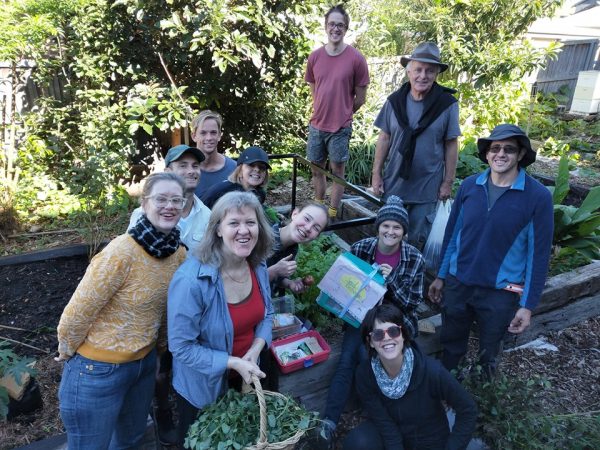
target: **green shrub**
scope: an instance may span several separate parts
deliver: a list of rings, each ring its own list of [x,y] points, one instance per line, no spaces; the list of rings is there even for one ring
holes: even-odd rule
[[[550,392],[551,385],[545,378],[538,376],[527,380],[511,377],[505,374],[499,374],[491,381],[482,381],[480,370],[476,370],[467,376],[464,382],[465,386],[473,395],[478,405],[478,417],[476,434],[493,449],[506,450],[588,449],[600,448],[600,413],[595,412],[576,414],[547,414],[542,411],[541,396]]]
[[[569,191],[569,180],[568,157],[564,154],[560,160],[555,186],[549,188],[553,195],[554,211],[554,234],[553,238],[554,254],[558,255],[576,252],[591,260],[600,258],[600,186],[592,187],[580,207],[564,205],[562,203]]]
[[[456,177],[459,182],[471,175],[479,173],[485,170],[489,166],[482,162],[478,155],[478,150],[475,138],[472,137],[465,140],[459,154],[456,172]]]
[[[8,343],[4,342],[0,342],[0,377],[7,375],[13,376],[19,385],[20,383],[22,374],[29,373],[33,376],[36,373],[34,369],[27,365],[35,361],[31,358],[24,358],[19,356],[13,352]],[[5,420],[8,413],[9,396],[6,388],[0,385],[0,421]]]

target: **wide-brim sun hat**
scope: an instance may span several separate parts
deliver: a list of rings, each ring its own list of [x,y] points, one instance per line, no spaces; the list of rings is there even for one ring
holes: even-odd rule
[[[448,65],[442,62],[440,58],[440,51],[437,45],[432,42],[425,42],[418,45],[413,52],[412,55],[406,55],[401,57],[401,63],[404,68],[411,61],[418,61],[438,65],[440,68],[440,73],[448,69]]]
[[[261,162],[267,165],[268,168],[271,169],[269,162],[268,154],[261,147],[255,146],[250,146],[242,152],[237,160],[237,165],[246,164],[251,164],[257,162]]]
[[[502,124],[495,127],[488,138],[479,138],[477,142],[479,157],[484,163],[488,163],[486,156],[489,148],[492,142],[510,139],[516,139],[518,142],[520,147],[527,149],[525,154],[519,163],[520,167],[525,167],[536,161],[536,153],[532,148],[530,140],[521,128],[512,124]]]

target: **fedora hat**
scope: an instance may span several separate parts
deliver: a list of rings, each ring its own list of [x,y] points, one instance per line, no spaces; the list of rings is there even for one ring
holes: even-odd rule
[[[407,66],[408,62],[413,61],[418,61],[438,65],[441,73],[448,69],[448,65],[440,61],[440,51],[437,45],[432,42],[425,42],[420,44],[419,44],[410,56],[401,56],[401,63],[403,67]]]

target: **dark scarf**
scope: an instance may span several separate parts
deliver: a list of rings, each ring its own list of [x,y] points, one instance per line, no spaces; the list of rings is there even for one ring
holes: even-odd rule
[[[180,245],[180,231],[176,227],[167,235],[157,230],[154,226],[148,219],[143,213],[135,225],[127,231],[139,245],[140,244],[147,253],[156,258],[160,259],[168,257],[175,253]]]
[[[457,100],[453,95],[456,91],[453,89],[441,86],[435,82],[423,102],[423,111],[418,123],[418,127],[414,129],[410,127],[406,109],[406,104],[407,96],[410,92],[410,83],[406,82],[401,88],[391,94],[388,98],[399,124],[403,129],[403,133],[401,141],[397,149],[403,156],[399,174],[404,179],[409,179],[416,146],[416,139],[423,131],[429,127],[438,116]]]

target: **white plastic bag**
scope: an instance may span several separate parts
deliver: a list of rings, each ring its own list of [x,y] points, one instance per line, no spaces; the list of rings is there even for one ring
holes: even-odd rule
[[[441,251],[446,226],[450,213],[453,200],[449,199],[444,201],[438,201],[437,205],[435,218],[432,224],[431,230],[423,250],[423,254],[425,261],[426,269],[437,270],[440,261]]]

